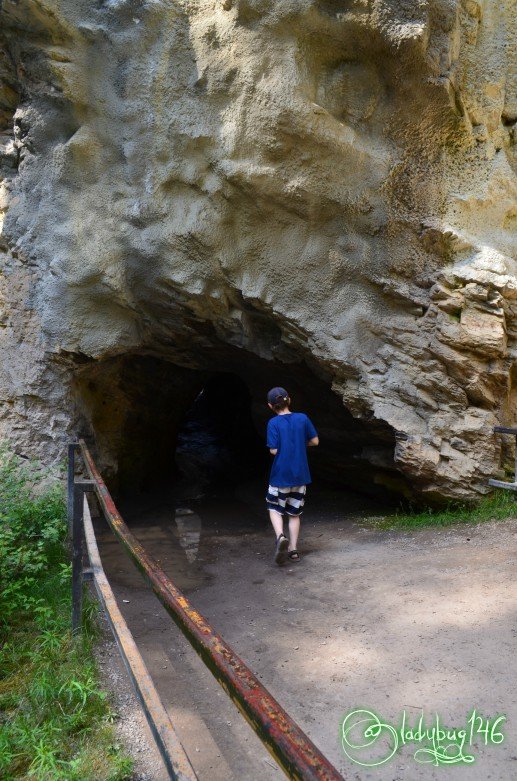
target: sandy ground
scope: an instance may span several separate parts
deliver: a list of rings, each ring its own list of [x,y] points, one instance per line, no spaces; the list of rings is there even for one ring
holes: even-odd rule
[[[517,591],[515,572],[517,520],[406,533],[373,531],[361,519],[373,511],[364,500],[344,493],[314,490],[309,500],[300,547],[303,561],[278,568],[272,561],[273,538],[264,516],[260,487],[249,486],[236,498],[213,500],[197,507],[195,516],[176,516],[172,504],[163,501],[122,509],[134,533],[283,706],[347,779],[438,779],[507,781],[517,775],[517,708],[515,650]],[[96,523],[105,569],[200,781],[258,781],[285,777],[175,626],[102,522]],[[466,745],[463,753],[475,756],[475,762],[447,768],[417,763],[412,755],[430,741],[404,746],[388,762],[373,769],[354,763],[345,755],[340,742],[340,723],[345,714],[358,707],[374,711],[387,723],[397,726],[405,709],[411,727],[423,710],[428,727],[436,712],[447,727],[464,728],[473,707],[486,718],[504,714],[503,743],[484,745],[483,734],[473,734],[473,746]],[[386,757],[389,745],[382,735],[375,748],[377,758]],[[366,750],[353,752],[359,762],[366,762],[372,755]],[[156,765],[148,777],[163,781]],[[135,730],[146,744],[142,724]]]

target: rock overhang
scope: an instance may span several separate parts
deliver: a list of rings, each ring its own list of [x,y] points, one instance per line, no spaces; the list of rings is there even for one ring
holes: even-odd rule
[[[6,78],[16,96],[6,108],[6,130],[18,160],[5,175],[4,277],[8,326],[2,333],[10,367],[4,374],[4,435],[19,437],[49,459],[56,457],[73,422],[70,391],[75,364],[61,360],[64,354],[83,354],[100,362],[124,355],[167,352],[167,361],[183,366],[225,343],[263,360],[309,364],[367,429],[379,424],[400,437],[393,444],[393,464],[415,495],[448,499],[480,496],[499,464],[500,450],[491,426],[512,419],[513,335],[515,274],[511,228],[515,202],[512,90],[506,56],[511,17],[505,6],[499,17],[477,5],[432,3],[410,14],[403,4],[248,2],[146,3],[110,2],[94,7],[72,0],[59,4],[4,4],[5,45],[17,68]],[[382,460],[373,441],[363,445],[371,462]]]

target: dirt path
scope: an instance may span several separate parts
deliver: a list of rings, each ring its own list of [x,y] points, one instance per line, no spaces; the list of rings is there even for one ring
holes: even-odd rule
[[[361,526],[362,501],[345,495],[314,493],[306,517],[301,548],[305,556],[300,564],[279,568],[272,563],[272,538],[262,511],[260,491],[252,487],[237,500],[214,502],[197,508],[197,516],[174,516],[174,510],[163,504],[124,512],[135,534],[169,574],[347,779],[442,779],[450,773],[456,779],[507,781],[517,774],[516,616],[517,592],[515,573],[517,521],[412,533],[376,532]],[[109,533],[99,535],[104,565],[129,623],[201,781],[259,781],[284,777],[227,697],[190,648]],[[476,736],[474,745],[463,750],[476,756],[475,764],[447,768],[417,764],[412,755],[422,745],[406,746],[387,763],[372,769],[351,762],[344,754],[339,739],[339,723],[347,712],[360,706],[372,710],[396,726],[404,708],[411,723],[424,711],[428,722],[437,712],[445,726],[463,728],[473,707],[485,716],[507,715],[502,745],[483,745],[483,735]]]

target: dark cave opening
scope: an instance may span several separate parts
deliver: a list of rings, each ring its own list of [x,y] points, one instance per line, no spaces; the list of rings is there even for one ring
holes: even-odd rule
[[[191,497],[209,490],[230,491],[247,480],[267,481],[271,458],[266,448],[265,431],[271,412],[267,406],[266,395],[270,387],[280,385],[288,389],[293,401],[292,410],[304,411],[311,417],[318,431],[321,445],[309,454],[313,481],[328,483],[372,495],[387,496],[387,489],[397,492],[401,480],[393,463],[394,434],[382,421],[363,421],[355,419],[330,388],[331,384],[302,362],[289,364],[269,361],[227,345],[223,355],[214,355],[204,368],[183,366],[156,355],[127,354],[80,366],[74,377],[74,391],[77,403],[77,430],[91,446],[110,489],[119,497],[172,489]]]
[[[193,486],[223,489],[266,473],[269,461],[266,449],[253,418],[251,407],[252,396],[244,380],[236,374],[223,372],[215,374],[209,378],[185,416],[178,430],[175,454],[175,461],[184,482]]]

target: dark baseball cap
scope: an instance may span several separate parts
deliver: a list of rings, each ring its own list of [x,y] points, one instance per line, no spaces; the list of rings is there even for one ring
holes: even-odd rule
[[[267,401],[271,404],[275,404],[283,401],[287,401],[289,397],[287,390],[281,387],[274,387],[268,392],[267,397]]]

